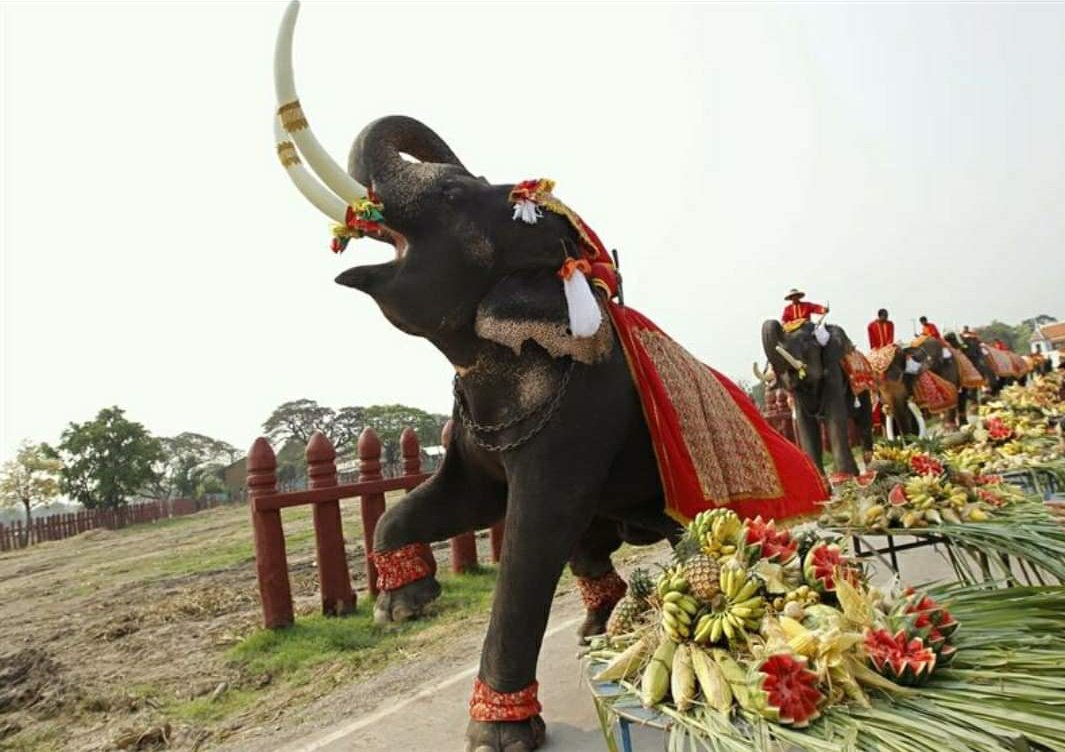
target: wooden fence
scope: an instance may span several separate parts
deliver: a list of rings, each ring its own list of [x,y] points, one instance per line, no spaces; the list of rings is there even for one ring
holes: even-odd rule
[[[26,525],[21,521],[5,525],[0,523],[0,551],[7,551],[45,542],[62,540],[95,528],[118,529],[132,524],[147,523],[170,517],[172,513],[164,501],[154,501],[112,509],[85,510],[73,513],[57,514],[33,519],[31,524]],[[175,515],[189,512],[174,512]],[[194,501],[192,510],[196,511]]]
[[[266,438],[257,438],[248,454],[246,485],[251,508],[257,573],[265,627],[274,628],[292,625],[294,616],[281,513],[284,508],[312,505],[322,609],[325,615],[339,615],[351,612],[356,603],[346,558],[340,504],[341,499],[358,498],[363,534],[368,592],[374,598],[377,594],[377,571],[371,559],[375,527],[385,508],[385,494],[390,491],[411,490],[431,476],[421,471],[421,452],[416,434],[409,428],[402,433],[400,444],[403,460],[403,475],[384,479],[381,470],[382,444],[372,428],[366,428],[358,440],[359,482],[339,485],[337,477],[335,448],[321,432],[314,432],[306,447],[309,484],[308,490],[281,493],[277,491],[277,457]],[[462,572],[478,565],[475,538],[472,530],[450,540],[452,571]],[[491,528],[492,560],[498,562],[502,538],[502,522]],[[424,545],[421,553],[434,573],[437,565],[429,546]],[[447,445],[451,430],[450,421],[443,431],[442,444]]]

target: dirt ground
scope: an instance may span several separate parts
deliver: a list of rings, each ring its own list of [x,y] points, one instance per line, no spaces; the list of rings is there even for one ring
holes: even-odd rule
[[[270,673],[253,673],[226,655],[228,650],[259,628],[260,614],[248,513],[243,504],[158,523],[116,531],[96,530],[65,540],[0,554],[0,750],[208,749],[267,723],[273,726],[294,722],[300,708],[335,689],[337,683],[316,675],[332,669],[327,663],[317,667],[297,684],[276,681]],[[292,589],[298,616],[316,613],[320,609],[309,509],[296,509],[284,514]],[[357,589],[364,583],[363,549],[353,501],[343,503],[349,564]],[[435,551],[442,572],[449,563],[446,543]],[[462,628],[453,622],[439,629],[435,639],[448,640],[448,629]],[[368,609],[369,597],[360,589],[360,612]],[[478,541],[486,562],[487,540]],[[434,627],[414,639],[425,640]]]

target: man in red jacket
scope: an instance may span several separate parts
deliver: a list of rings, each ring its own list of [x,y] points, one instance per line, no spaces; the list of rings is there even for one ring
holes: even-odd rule
[[[873,350],[888,346],[894,343],[894,324],[888,317],[888,311],[882,308],[878,310],[877,318],[869,324],[867,328],[870,347]]]
[[[928,321],[927,316],[922,316],[918,319],[922,326],[921,334],[935,339],[942,342],[943,340],[937,326],[933,323]]]
[[[793,287],[785,297],[789,303],[784,310],[781,319],[785,324],[800,320],[809,319],[814,315],[828,314],[829,308],[815,303],[803,301],[805,293]]]

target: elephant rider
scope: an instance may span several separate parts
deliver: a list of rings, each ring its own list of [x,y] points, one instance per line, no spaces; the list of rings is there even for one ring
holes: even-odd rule
[[[870,323],[867,328],[868,335],[871,351],[892,345],[895,339],[894,332],[894,324],[888,317],[888,311],[882,307],[877,313],[877,318]]]
[[[928,320],[927,316],[922,316],[918,319],[922,326],[921,336],[931,338],[943,345],[942,354],[943,359],[950,360],[953,356],[948,344],[942,336],[937,326]]]
[[[918,319],[922,326],[921,335],[933,338],[941,342],[944,342],[942,336],[936,325],[928,320],[927,316],[922,316]]]
[[[1009,351],[1009,348],[1004,341],[1000,338],[996,338],[993,343],[993,345],[996,349],[1004,351]]]
[[[814,315],[826,315],[830,309],[828,305],[822,305],[803,300],[805,293],[793,287],[784,298],[790,303],[784,309],[781,319],[786,331],[794,331]],[[821,319],[814,332],[817,343],[823,347],[829,341],[829,332]]]
[[[978,344],[980,340],[979,336],[967,325],[965,325],[960,335],[962,339],[968,342],[973,342]]]

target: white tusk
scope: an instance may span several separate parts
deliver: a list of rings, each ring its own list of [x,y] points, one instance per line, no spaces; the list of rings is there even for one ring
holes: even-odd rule
[[[285,133],[280,123],[280,119],[275,115],[273,119],[275,140],[279,160],[300,193],[324,214],[341,224],[345,224],[346,205],[314,177],[303,165],[295,146]]]
[[[775,348],[776,351],[792,367],[800,371],[805,369],[805,363],[792,355],[782,346],[778,344]]]
[[[283,126],[315,174],[340,198],[351,204],[367,197],[367,190],[346,173],[326,152],[313,133],[301,109],[295,87],[292,63],[292,43],[299,6],[298,0],[292,0],[285,12],[279,30],[275,49],[274,76],[279,115]]]
[[[768,385],[772,381],[768,378],[767,373],[760,370],[757,365],[757,361],[752,364],[752,370],[757,379],[763,383]]]

